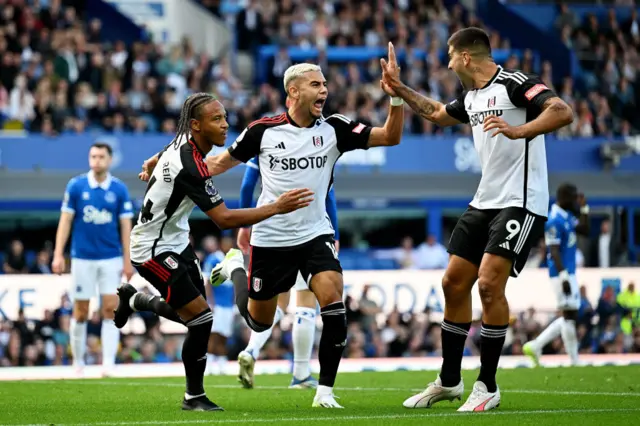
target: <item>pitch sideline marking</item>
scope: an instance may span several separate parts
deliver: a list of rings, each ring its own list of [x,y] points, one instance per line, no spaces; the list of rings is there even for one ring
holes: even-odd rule
[[[531,389],[500,389],[505,392],[524,394],[538,394],[600,396],[625,396],[640,397],[640,393],[636,392],[606,392],[572,391],[542,390]],[[149,386],[151,383],[139,382],[116,382],[100,380],[90,381],[62,380],[34,380],[27,383],[50,384],[68,384],[118,386]],[[388,392],[421,392],[425,388],[404,388],[382,387],[378,388],[374,387],[336,387],[337,392],[343,391]],[[204,385],[208,388],[225,389],[241,389],[240,385]],[[254,390],[288,390],[287,386],[259,386]],[[169,387],[184,387],[184,384],[178,383],[152,383],[152,386]]]
[[[393,419],[398,420],[419,418],[426,419],[437,417],[459,417],[476,415],[483,416],[542,415],[574,414],[587,413],[617,413],[624,412],[629,413],[636,412],[640,412],[640,408],[618,409],[606,409],[572,409],[550,410],[528,410],[506,411],[490,411],[477,414],[466,412],[439,413],[421,414],[405,414],[358,416],[337,416],[281,418],[262,419],[258,418],[252,418],[251,423],[258,423],[293,422],[355,420],[364,420]],[[126,422],[71,423],[57,424],[55,426],[74,426],[89,425],[102,426],[115,425],[119,426],[136,425],[158,425],[201,424],[206,423],[225,424],[246,423],[249,419],[211,419],[201,420],[192,419],[188,420],[160,421]],[[46,426],[50,424],[23,424],[13,426]]]

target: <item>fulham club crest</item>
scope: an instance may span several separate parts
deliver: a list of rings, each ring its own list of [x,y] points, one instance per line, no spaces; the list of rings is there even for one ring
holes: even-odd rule
[[[488,99],[487,108],[490,108],[495,107],[496,103],[496,98],[495,96]]]
[[[167,267],[173,270],[177,269],[178,268],[178,264],[176,260],[171,256],[168,256],[163,262]]]
[[[321,136],[314,136],[313,139],[313,145],[318,148],[322,147],[323,145],[323,137]]]
[[[262,280],[259,278],[255,278],[254,276],[253,281],[253,289],[255,292],[259,292],[262,288]]]

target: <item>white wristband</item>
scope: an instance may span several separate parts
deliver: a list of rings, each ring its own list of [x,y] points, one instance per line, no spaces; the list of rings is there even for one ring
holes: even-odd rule
[[[584,215],[588,215],[590,210],[588,205],[585,205],[580,208],[580,213]]]
[[[559,272],[559,277],[563,282],[565,281],[569,281],[569,274],[567,270],[566,269]]]
[[[400,106],[404,104],[404,102],[402,98],[400,97],[391,97],[390,100],[390,104],[393,106]]]

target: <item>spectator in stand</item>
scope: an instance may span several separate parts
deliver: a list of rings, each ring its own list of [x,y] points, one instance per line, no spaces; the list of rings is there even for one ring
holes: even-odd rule
[[[9,274],[22,274],[27,273],[28,269],[23,243],[19,239],[14,239],[10,244],[9,248],[5,255],[5,260],[3,266],[4,273]]]
[[[36,274],[52,274],[51,265],[51,256],[49,251],[45,250],[42,250],[37,253],[36,263],[32,265],[29,269],[29,273]]]
[[[426,240],[426,241],[419,245],[415,251],[416,266],[421,269],[446,269],[449,259],[449,255],[446,248],[436,240],[435,236],[429,235]]]

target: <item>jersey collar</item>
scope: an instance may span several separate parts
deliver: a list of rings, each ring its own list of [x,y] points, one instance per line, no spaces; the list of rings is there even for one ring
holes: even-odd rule
[[[301,128],[301,126],[297,124],[289,114],[287,110],[286,115],[286,117],[289,124],[293,125],[295,127]],[[312,128],[316,126],[319,120],[314,120],[310,125],[305,128]]]
[[[95,177],[94,173],[91,169],[87,174],[88,183],[91,189],[95,189],[99,187],[105,190],[108,190],[111,184],[112,178],[111,174],[107,173],[106,179],[103,182],[99,183],[98,182]]]
[[[198,146],[195,142],[195,141],[191,136],[188,140],[191,145],[198,151],[202,154],[203,158],[206,157],[206,153],[203,152]]]
[[[481,88],[475,90],[482,90],[490,86],[496,79],[502,70],[502,67],[499,65],[497,65],[497,69],[495,73],[489,81]]]
[[[569,214],[566,210],[562,209],[559,205],[554,203],[552,206],[552,213],[558,214],[564,218],[568,218]]]

